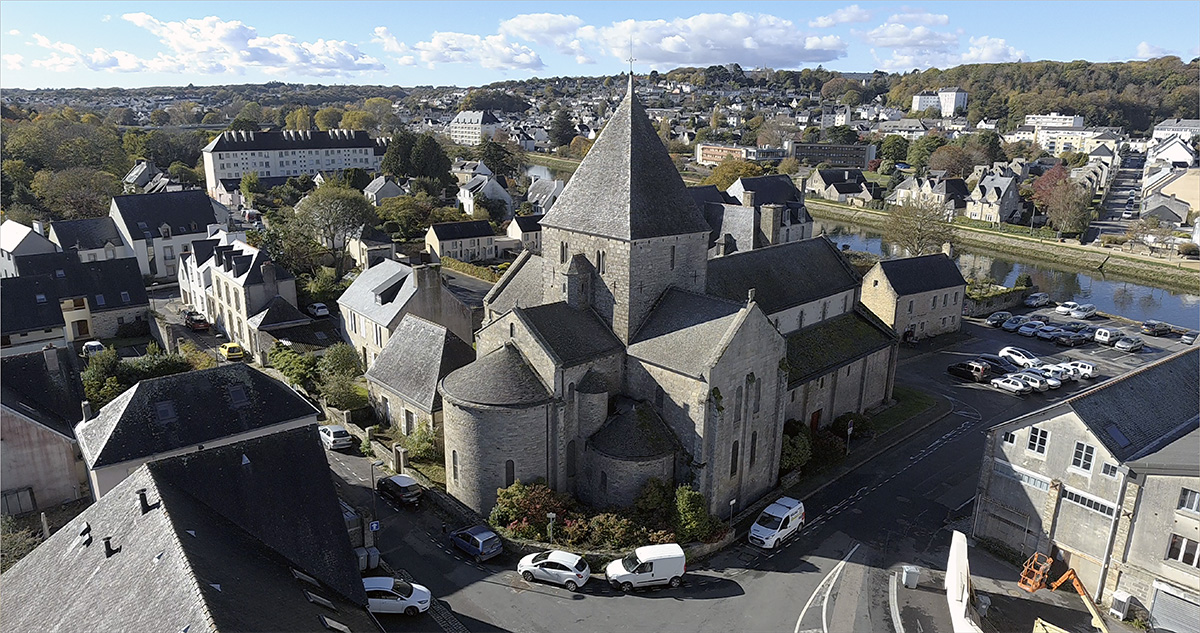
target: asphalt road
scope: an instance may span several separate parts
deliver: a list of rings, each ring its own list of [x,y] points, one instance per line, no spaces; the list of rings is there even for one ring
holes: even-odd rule
[[[524,582],[515,572],[516,558],[504,555],[478,566],[451,549],[441,533],[442,520],[427,502],[419,510],[397,509],[381,500],[379,546],[386,561],[428,587],[439,602],[430,612],[412,619],[399,616],[383,621],[393,631],[612,631],[892,631],[887,595],[887,570],[904,563],[943,569],[950,538],[949,523],[970,515],[987,427],[1040,408],[1181,348],[1177,338],[1147,338],[1147,349],[1134,355],[1092,345],[1071,349],[966,322],[963,330],[972,337],[944,351],[908,359],[898,373],[899,381],[951,399],[955,409],[947,417],[805,500],[809,523],[800,536],[778,551],[767,552],[743,543],[736,544],[689,570],[683,587],[621,593],[608,588],[599,569],[590,583],[574,594],[556,586]],[[945,365],[986,352],[993,353],[1010,344],[1056,359],[1084,359],[1097,365],[1103,375],[1044,393],[1016,396],[947,376]],[[369,462],[364,458],[332,453],[330,461],[342,496],[363,507],[370,506]]]
[[[1130,225],[1137,220],[1124,220],[1120,217],[1126,206],[1129,193],[1134,192],[1134,205],[1135,209],[1139,207],[1141,202],[1141,182],[1142,172],[1140,166],[1135,168],[1123,168],[1118,170],[1105,203],[1099,211],[1098,218],[1090,225],[1089,240],[1099,239],[1100,234],[1125,234]]]

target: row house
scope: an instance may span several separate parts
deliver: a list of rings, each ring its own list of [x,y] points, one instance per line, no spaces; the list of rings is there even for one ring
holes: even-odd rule
[[[10,303],[5,296],[6,307],[16,310],[40,309],[52,313],[57,309],[63,322],[65,341],[70,342],[121,337],[123,327],[140,323],[142,329],[147,323],[149,302],[140,272],[132,258],[82,262],[69,251],[20,256],[15,259],[18,278],[39,278],[43,280],[31,303],[21,298]]]
[[[115,196],[111,203],[110,214],[127,252],[136,260],[142,275],[160,280],[176,278],[180,256],[188,251],[193,240],[205,238],[209,225],[223,223],[228,220],[228,210],[199,190],[177,192]]]
[[[51,253],[59,250],[55,243],[42,234],[42,223],[35,221],[31,227],[12,220],[5,219],[0,226],[0,277],[11,277],[16,276],[16,272],[14,258],[23,255],[46,253]]]
[[[472,221],[456,222],[434,224],[428,229],[425,237],[426,251],[437,258],[448,257],[467,262],[481,261],[495,259],[497,255],[497,247],[495,243],[495,235],[488,221],[476,220]]]
[[[986,175],[979,182],[966,201],[965,214],[968,218],[992,223],[1011,222],[1020,215],[1020,202],[1016,178],[991,175]]]

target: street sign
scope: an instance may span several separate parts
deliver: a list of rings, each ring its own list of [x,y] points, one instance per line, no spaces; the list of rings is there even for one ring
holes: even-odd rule
[[[851,419],[847,421],[847,435],[848,435],[852,434],[853,428],[854,422],[853,424],[853,419]]]
[[[378,532],[380,528],[380,522],[376,520],[369,523],[369,530],[372,532]]]

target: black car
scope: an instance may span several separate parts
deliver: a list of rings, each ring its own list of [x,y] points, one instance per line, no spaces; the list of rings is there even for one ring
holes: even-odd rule
[[[1079,332],[1089,327],[1087,323],[1079,321],[1073,321],[1068,323],[1061,326],[1060,327],[1065,330],[1072,332]]]
[[[1001,375],[1018,372],[1023,370],[1008,361],[996,355],[990,354],[983,354],[975,359],[988,365],[994,373]]]
[[[1067,347],[1074,347],[1086,344],[1092,341],[1091,336],[1077,332],[1065,332],[1055,337],[1054,341],[1057,345]]]
[[[991,378],[992,374],[991,367],[982,361],[967,361],[953,364],[947,367],[947,371],[950,375],[967,380],[975,382],[983,382]]]
[[[1010,312],[1004,311],[999,311],[988,316],[985,321],[986,325],[998,328],[1006,321],[1013,316]]]
[[[1171,332],[1171,327],[1169,324],[1159,321],[1149,320],[1142,323],[1140,330],[1141,333],[1155,336],[1161,336]]]
[[[381,495],[401,504],[417,504],[422,494],[422,490],[419,484],[410,476],[401,474],[378,479],[377,490]]]

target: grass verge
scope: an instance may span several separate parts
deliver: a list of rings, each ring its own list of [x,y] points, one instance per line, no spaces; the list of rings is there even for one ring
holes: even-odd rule
[[[917,389],[900,385],[896,385],[893,390],[893,397],[896,401],[896,404],[872,417],[872,430],[877,434],[884,432],[900,424],[933,407],[936,402],[934,396]]]

